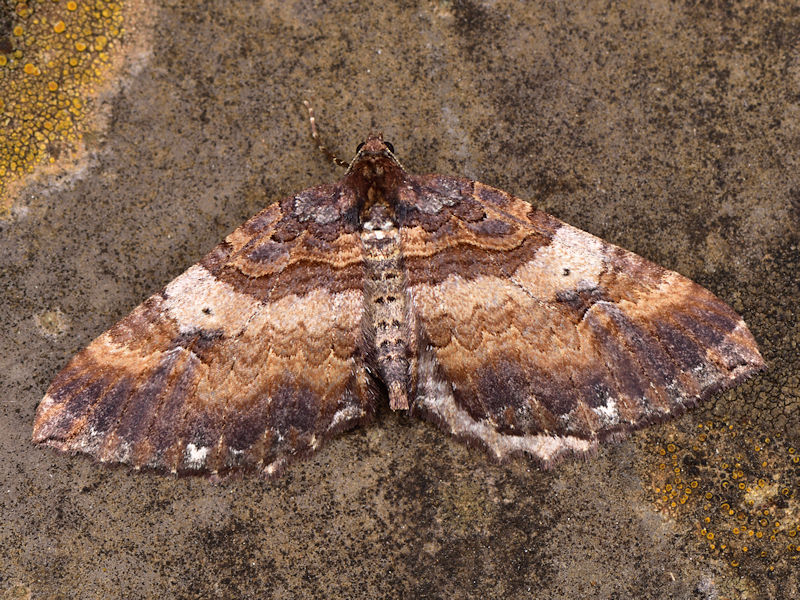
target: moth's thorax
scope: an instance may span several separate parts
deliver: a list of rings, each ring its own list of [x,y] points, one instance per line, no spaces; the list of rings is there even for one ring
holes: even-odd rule
[[[404,169],[380,135],[370,135],[359,148],[347,171],[344,181],[356,194],[360,203],[359,217],[362,224],[369,220],[369,212],[374,205],[382,205],[391,209],[394,203],[397,190],[400,189],[407,175]]]

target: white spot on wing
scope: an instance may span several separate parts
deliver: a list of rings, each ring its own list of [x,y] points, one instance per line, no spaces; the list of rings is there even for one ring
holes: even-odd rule
[[[328,428],[329,431],[334,428],[339,424],[345,421],[358,418],[360,417],[362,413],[361,409],[355,406],[346,406],[335,413]]]
[[[271,463],[266,466],[263,471],[268,476],[272,475],[279,469],[283,462],[283,459],[279,459]]]
[[[609,425],[616,425],[619,421],[619,414],[617,408],[617,404],[615,400],[610,397],[605,404],[592,409],[600,418],[605,423]]]
[[[203,467],[209,450],[209,446],[199,447],[192,443],[186,445],[185,456],[185,462],[189,468],[198,469]]]

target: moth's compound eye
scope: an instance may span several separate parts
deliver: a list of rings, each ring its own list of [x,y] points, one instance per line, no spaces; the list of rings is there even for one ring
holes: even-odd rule
[[[386,146],[393,155],[395,151],[393,144],[392,144],[389,142],[385,142],[385,143]]]
[[[358,154],[363,147],[364,146],[364,142],[360,142],[362,143],[359,143],[356,149],[356,154]]]

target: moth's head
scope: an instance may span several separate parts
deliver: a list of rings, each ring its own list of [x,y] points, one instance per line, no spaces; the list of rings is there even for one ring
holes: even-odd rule
[[[382,132],[372,133],[367,137],[365,141],[359,144],[356,149],[356,157],[361,156],[389,156],[394,157],[394,147],[390,142],[384,141]]]
[[[369,135],[365,140],[357,146],[355,156],[351,162],[348,169],[348,173],[360,172],[364,175],[370,174],[379,175],[387,171],[392,171],[398,169],[402,171],[404,170],[394,154],[394,148],[391,143],[384,141],[382,133],[375,133]]]

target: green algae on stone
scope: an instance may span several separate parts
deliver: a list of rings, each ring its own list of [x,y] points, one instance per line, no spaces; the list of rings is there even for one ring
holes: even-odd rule
[[[122,3],[102,0],[76,1],[23,1],[4,1],[0,6],[0,137],[0,213],[8,212],[11,202],[9,187],[39,166],[78,154],[90,115],[90,102],[97,84],[101,83],[110,63],[110,53],[122,34]]]

